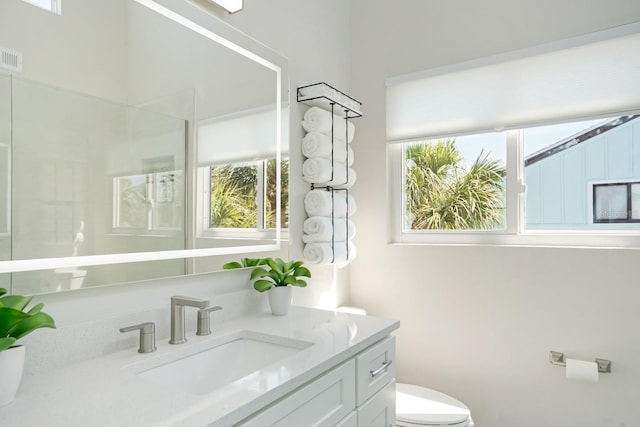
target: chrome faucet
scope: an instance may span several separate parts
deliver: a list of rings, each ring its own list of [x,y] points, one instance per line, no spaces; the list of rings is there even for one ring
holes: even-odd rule
[[[171,296],[171,337],[169,343],[172,344],[181,344],[187,342],[185,335],[185,320],[184,307],[189,306],[201,309],[206,309],[209,305],[209,300],[192,298],[193,297],[179,296]]]

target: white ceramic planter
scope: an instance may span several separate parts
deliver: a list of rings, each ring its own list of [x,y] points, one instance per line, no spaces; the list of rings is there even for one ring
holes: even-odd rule
[[[268,291],[269,301],[271,309],[273,315],[279,315],[277,316],[285,315],[289,314],[290,308],[292,301],[292,292],[293,290],[291,286],[275,286]]]
[[[0,387],[0,407],[7,405],[13,401],[15,397],[22,378],[25,356],[25,346],[16,346],[0,352],[0,377],[2,380],[2,384]]]

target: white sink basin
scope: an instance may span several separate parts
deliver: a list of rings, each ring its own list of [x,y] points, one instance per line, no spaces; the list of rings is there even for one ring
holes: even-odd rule
[[[203,348],[191,343],[184,344],[184,350],[191,350],[187,355],[185,351],[181,351],[168,361],[165,357],[142,364],[138,364],[130,368],[138,377],[172,388],[199,395],[207,394],[228,384],[259,371],[271,365],[280,364],[287,357],[309,347],[312,343],[304,341],[249,331],[242,331],[211,342],[208,347]]]

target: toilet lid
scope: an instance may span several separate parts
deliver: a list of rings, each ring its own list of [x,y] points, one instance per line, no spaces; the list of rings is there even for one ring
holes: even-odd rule
[[[443,393],[433,390],[413,385],[398,383],[396,386],[396,418],[399,421],[421,425],[452,425],[454,426],[466,422],[470,416],[470,411],[464,404],[453,398]]]

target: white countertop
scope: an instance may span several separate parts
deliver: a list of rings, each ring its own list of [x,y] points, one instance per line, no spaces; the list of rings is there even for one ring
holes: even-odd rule
[[[237,319],[218,325],[212,322],[213,334],[202,338],[187,332],[188,343],[171,346],[166,339],[157,339],[157,352],[140,354],[133,348],[60,369],[24,378],[14,402],[0,409],[0,425],[13,427],[62,426],[66,427],[79,426],[231,426],[390,334],[399,327],[399,322],[394,320],[297,307],[287,316],[273,316],[269,313],[262,313]],[[176,353],[214,346],[215,341],[244,330],[248,330],[310,342],[312,345],[259,371],[205,395],[197,395],[156,384],[130,373],[131,367],[158,358],[172,359]]]

